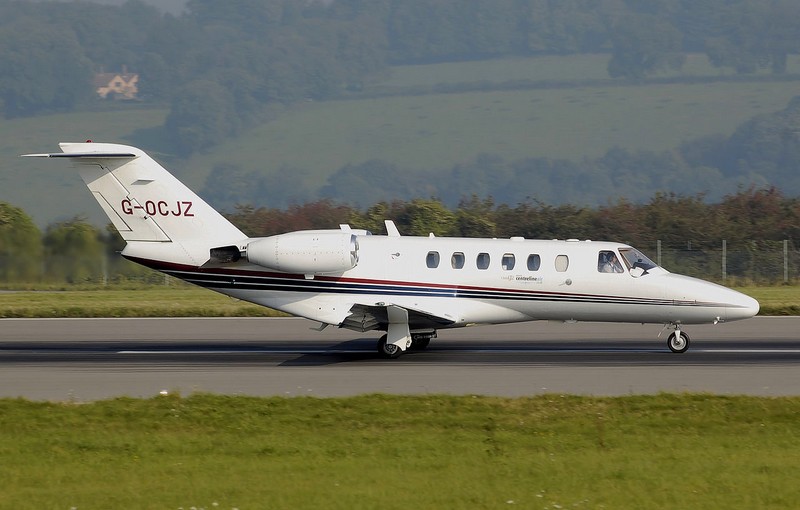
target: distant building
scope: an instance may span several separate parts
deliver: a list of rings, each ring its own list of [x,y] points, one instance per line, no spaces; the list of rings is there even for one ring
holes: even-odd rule
[[[103,72],[95,74],[93,82],[96,92],[101,98],[106,99],[131,100],[136,99],[138,91],[138,85],[139,75],[136,73],[128,73],[126,67],[123,67],[122,73],[105,73]]]

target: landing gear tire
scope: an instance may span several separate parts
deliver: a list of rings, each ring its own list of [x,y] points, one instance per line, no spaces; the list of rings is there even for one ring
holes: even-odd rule
[[[391,344],[387,343],[387,335],[382,335],[378,341],[377,345],[377,349],[380,356],[384,358],[390,359],[394,359],[399,357],[403,352],[401,348],[395,344]]]
[[[670,334],[667,341],[667,345],[670,350],[674,353],[684,353],[688,349],[690,344],[690,340],[689,336],[685,333],[681,331],[677,331]]]

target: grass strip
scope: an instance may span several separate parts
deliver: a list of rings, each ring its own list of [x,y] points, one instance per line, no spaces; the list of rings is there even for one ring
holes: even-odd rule
[[[1,508],[344,508],[650,508],[752,509],[800,507],[800,455],[800,398],[730,397],[692,394],[599,398],[549,395],[516,399],[488,397],[416,396],[403,397],[379,395],[335,399],[234,397],[198,394],[185,398],[171,395],[145,400],[123,398],[86,404],[0,400],[0,503]]]
[[[0,293],[0,318],[69,317],[259,317],[285,315],[276,311],[232,298],[198,287],[183,285],[138,289],[110,289],[47,291],[27,291]]]
[[[748,295],[758,300],[761,306],[759,315],[766,315],[771,316],[800,315],[800,286],[795,285],[791,286],[787,285],[781,286],[753,286],[737,288],[735,289]]]
[[[27,291],[0,293],[0,318],[73,317],[256,317],[285,315],[276,311],[227,297],[199,287],[179,283],[174,285],[143,288],[116,288],[100,287],[95,289]],[[800,315],[800,286],[777,286],[773,287],[741,287],[736,289],[757,299],[761,305],[760,315]]]

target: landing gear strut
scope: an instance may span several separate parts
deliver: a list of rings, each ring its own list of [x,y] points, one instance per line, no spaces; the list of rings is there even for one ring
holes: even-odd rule
[[[388,358],[397,358],[412,345],[412,337],[408,322],[408,311],[401,307],[391,305],[386,307],[386,311],[388,319],[386,334],[379,339],[377,347],[378,353],[382,356]]]

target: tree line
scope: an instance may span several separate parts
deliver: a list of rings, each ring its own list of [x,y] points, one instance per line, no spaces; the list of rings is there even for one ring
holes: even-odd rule
[[[576,238],[625,242],[637,247],[654,258],[657,242],[678,255],[667,264],[668,269],[708,276],[706,266],[696,264],[698,257],[707,251],[718,250],[723,239],[733,249],[748,253],[741,271],[749,270],[759,249],[773,249],[784,240],[789,240],[793,256],[797,259],[797,241],[800,237],[800,199],[784,197],[777,189],[745,189],[726,197],[718,203],[709,204],[702,195],[657,194],[644,204],[621,201],[593,208],[564,205],[555,206],[531,201],[512,206],[474,197],[462,201],[457,207],[449,208],[436,199],[418,199],[377,203],[362,209],[328,200],[321,200],[283,209],[246,206],[240,206],[227,217],[250,237],[267,236],[295,230],[337,228],[343,223],[378,234],[385,233],[384,219],[393,219],[402,235],[485,237],[521,236],[531,239]],[[87,283],[141,281],[159,283],[164,277],[124,260],[117,254],[125,244],[111,227],[100,229],[79,218],[51,224],[42,231],[22,209],[0,201],[0,283]],[[737,272],[735,264],[730,263],[731,275]]]
[[[358,93],[365,80],[391,65],[497,58],[512,55],[559,55],[581,53],[610,53],[609,76],[638,80],[668,68],[680,68],[687,52],[706,53],[713,65],[746,74],[766,67],[776,74],[785,72],[788,55],[800,49],[800,4],[793,0],[657,0],[645,2],[633,0],[490,0],[467,2],[459,0],[344,0],[299,2],[295,0],[241,0],[233,4],[211,0],[189,0],[182,15],[165,14],[139,0],[131,0],[118,7],[79,2],[0,0],[0,110],[6,118],[82,108],[93,100],[92,74],[102,69],[109,71],[126,67],[140,74],[141,96],[147,100],[168,103],[171,110],[164,126],[182,155],[197,151],[244,130],[272,104],[337,97],[345,92]]]
[[[530,239],[573,238],[620,241],[639,246],[654,246],[657,239],[670,246],[681,246],[690,243],[697,248],[717,246],[723,238],[732,243],[743,243],[749,241],[775,241],[800,239],[800,198],[786,197],[776,188],[762,189],[748,188],[727,196],[717,203],[708,203],[703,194],[683,195],[672,193],[656,193],[646,203],[638,204],[623,200],[597,207],[581,207],[571,204],[551,205],[536,201],[528,201],[512,206],[472,196],[451,209],[437,199],[416,199],[405,201],[380,202],[365,208],[359,208],[326,199],[291,206],[285,209],[240,205],[226,216],[249,236],[267,236],[295,230],[335,228],[344,223],[379,234],[385,233],[384,219],[392,219],[402,234],[422,236],[501,237],[523,236]]]

